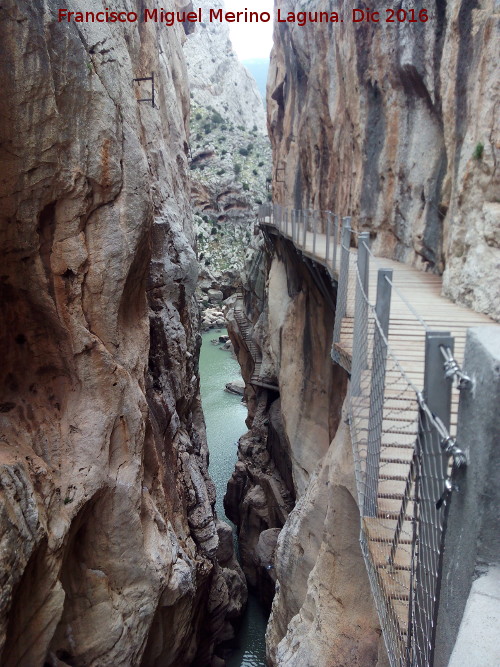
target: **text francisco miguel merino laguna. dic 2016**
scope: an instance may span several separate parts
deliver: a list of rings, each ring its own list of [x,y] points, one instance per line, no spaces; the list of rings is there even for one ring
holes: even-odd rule
[[[102,11],[70,11],[64,8],[57,9],[59,22],[94,23],[120,23],[149,22],[163,23],[167,26],[172,26],[177,23],[200,23],[204,22],[251,23],[268,22],[272,20],[271,12],[261,12],[251,11],[246,8],[242,11],[235,12],[225,11],[220,8],[210,8],[206,17],[200,7],[197,11],[166,11],[162,9],[146,9],[140,14],[135,12],[113,11],[106,8]],[[354,8],[348,15],[344,16],[336,12],[316,11],[301,11],[297,12],[277,10],[276,19],[277,23],[295,23],[301,26],[311,23],[339,23],[348,22],[359,23],[363,22],[380,23],[425,23],[429,18],[427,10],[411,8],[403,9],[382,9],[375,11],[368,8]]]

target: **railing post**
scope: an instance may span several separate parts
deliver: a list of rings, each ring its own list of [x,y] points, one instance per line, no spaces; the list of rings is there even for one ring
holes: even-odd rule
[[[314,211],[313,209],[312,213],[313,229],[313,255],[317,254],[316,253],[316,245],[317,231],[318,223],[319,211]]]
[[[337,298],[335,317],[333,340],[332,356],[335,362],[339,363],[339,358],[335,353],[335,342],[339,344],[342,320],[346,313],[347,293],[349,274],[349,263],[351,227],[350,224],[351,218],[346,216],[343,220],[341,247],[341,253],[339,277],[338,281]]]
[[[331,212],[327,210],[327,216],[326,237],[326,242],[325,259],[328,269],[329,257],[330,253],[329,252],[330,237],[331,217]]]
[[[439,597],[442,541],[442,531],[445,521],[445,513],[448,509],[448,504],[439,508],[436,504],[444,491],[449,457],[441,450],[441,437],[427,413],[421,407],[417,440],[417,452],[420,474],[417,479],[416,498],[418,505],[418,557],[415,578],[415,597],[413,606],[415,618],[414,639],[414,650],[417,654],[415,664],[433,664],[433,658]],[[449,332],[426,331],[424,382],[423,398],[432,415],[439,418],[448,432],[450,427],[452,378],[445,377],[440,346],[446,346],[453,352],[454,340]]]
[[[288,208],[285,208],[284,217],[285,215],[285,236],[288,236]]]
[[[303,212],[303,244],[302,246],[305,251],[306,243],[306,238],[308,222],[308,209],[304,209]]]
[[[333,269],[335,272],[337,265],[337,248],[339,227],[338,222],[338,215],[334,213],[334,219],[333,236],[334,240],[333,251]]]
[[[295,243],[295,209],[291,209],[291,226],[292,242]]]
[[[363,512],[364,516],[376,517],[377,509],[378,482],[384,400],[387,351],[387,341],[389,329],[391,296],[391,285],[386,278],[392,281],[392,269],[379,269],[377,281],[377,291],[375,311],[380,328],[375,322],[372,361],[372,372],[370,388],[370,402],[369,409],[365,491]]]
[[[357,256],[357,265],[359,277],[355,274],[356,285],[355,298],[355,309],[353,333],[352,362],[351,385],[351,393],[354,397],[361,394],[361,377],[362,373],[367,367],[368,320],[368,290],[369,256],[368,250],[369,236],[369,232],[364,232],[359,235],[358,251]]]

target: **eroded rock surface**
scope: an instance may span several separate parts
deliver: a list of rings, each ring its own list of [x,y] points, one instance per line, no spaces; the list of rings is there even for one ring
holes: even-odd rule
[[[256,588],[265,604],[275,594],[266,638],[269,664],[294,667],[356,665],[386,665],[386,658],[359,541],[359,518],[349,431],[342,408],[349,380],[345,371],[330,361],[333,326],[333,303],[329,303],[319,285],[335,293],[329,277],[320,271],[313,277],[310,266],[299,257],[289,242],[275,239],[273,252],[254,256],[244,276],[244,298],[236,301],[228,313],[229,331],[246,383],[249,432],[239,441],[238,460],[225,497],[226,514],[238,525],[241,558],[249,583]],[[258,379],[252,354],[253,348],[239,326],[242,310],[247,314],[253,344],[263,352]],[[276,391],[266,387],[267,383],[275,383]],[[263,273],[268,275],[267,284],[261,280]]]
[[[183,28],[148,24],[57,23],[53,2],[6,1],[0,8],[1,153],[0,210],[1,293],[0,502],[1,549],[0,658],[1,665],[183,665],[211,663],[214,644],[231,633],[226,621],[237,614],[244,600],[244,582],[226,544],[223,561],[217,562],[221,541],[213,510],[216,490],[208,476],[205,428],[199,400],[197,312],[194,294],[198,274],[189,197],[186,127],[189,103],[182,50]],[[156,108],[136,100],[150,95],[150,82],[134,83],[132,79],[149,75],[156,72]],[[124,0],[119,9],[139,11],[141,3]],[[65,6],[73,12],[83,8],[71,0]],[[84,9],[103,10],[97,0]]]

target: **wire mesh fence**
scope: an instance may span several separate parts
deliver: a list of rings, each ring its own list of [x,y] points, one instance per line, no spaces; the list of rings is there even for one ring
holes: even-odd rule
[[[391,665],[395,667],[421,667],[432,665],[440,587],[443,544],[454,471],[465,464],[465,458],[450,435],[451,413],[451,378],[454,374],[463,383],[453,358],[453,340],[448,333],[431,331],[409,303],[410,320],[399,324],[413,329],[396,350],[389,342],[391,294],[394,283],[391,269],[378,270],[375,303],[370,302],[370,254],[368,234],[359,234],[357,253],[351,249],[350,218],[344,218],[327,240],[323,222],[319,233],[319,218],[308,213],[294,211],[290,225],[288,210],[269,208],[261,220],[276,226],[303,251],[323,260],[332,272],[335,260],[337,270],[332,275],[338,282],[332,358],[350,373],[348,409],[361,523],[360,542]],[[404,294],[397,296],[406,302]]]

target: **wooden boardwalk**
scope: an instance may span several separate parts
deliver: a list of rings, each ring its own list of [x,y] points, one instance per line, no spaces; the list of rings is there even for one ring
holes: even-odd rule
[[[452,302],[441,294],[442,280],[440,276],[420,271],[408,265],[392,260],[378,257],[370,260],[369,277],[369,300],[373,305],[375,301],[378,268],[393,269],[393,284],[397,291],[393,290],[392,296],[389,331],[389,344],[394,354],[401,362],[408,376],[417,387],[421,390],[424,370],[425,329],[397,293],[398,290],[418,313],[429,329],[449,332],[455,339],[455,359],[462,365],[465,345],[466,332],[469,327],[488,325],[496,325],[494,321],[486,315],[478,313]],[[330,258],[326,261],[326,235],[307,231],[303,246],[304,235],[300,225],[296,225],[298,242],[293,243],[301,252],[312,260],[326,267],[334,280],[338,281],[340,265],[340,238],[337,244],[337,255],[335,260],[332,256],[332,239],[330,239]],[[351,299],[347,299],[347,315],[343,318],[340,342],[336,344],[349,360],[352,356],[352,340],[354,313],[354,292]],[[351,253],[349,285],[354,285],[356,249],[351,248]],[[288,224],[289,232],[279,230],[281,235],[292,241],[291,223]],[[277,227],[267,218],[264,224],[277,232]]]
[[[385,607],[383,611],[389,630],[404,656],[408,635],[409,609],[414,533],[414,494],[408,487],[412,474],[411,464],[418,430],[418,405],[415,390],[423,391],[426,330],[449,332],[454,338],[454,356],[461,368],[463,362],[466,334],[469,327],[495,324],[490,318],[454,303],[441,295],[442,281],[440,276],[423,272],[397,261],[369,256],[368,301],[375,305],[378,269],[392,269],[392,289],[388,337],[389,351],[384,382],[379,468],[376,492],[376,516],[362,516],[362,531],[366,539],[365,549],[373,567],[372,574],[383,594]],[[331,236],[327,235],[308,231],[305,235],[303,225],[280,222],[280,229],[267,217],[260,222],[271,233],[277,233],[293,242],[296,248],[311,260],[325,267],[334,281],[339,282],[341,238],[339,232],[335,244]],[[369,425],[370,397],[372,380],[371,369],[361,373],[360,390],[350,399],[362,472],[365,476]],[[351,373],[353,341],[357,251],[351,247],[349,254],[349,271],[346,313],[341,322],[340,339],[333,345],[344,367]],[[458,407],[458,390],[454,388],[452,393],[451,434],[456,430]],[[396,546],[394,537],[399,529]]]

